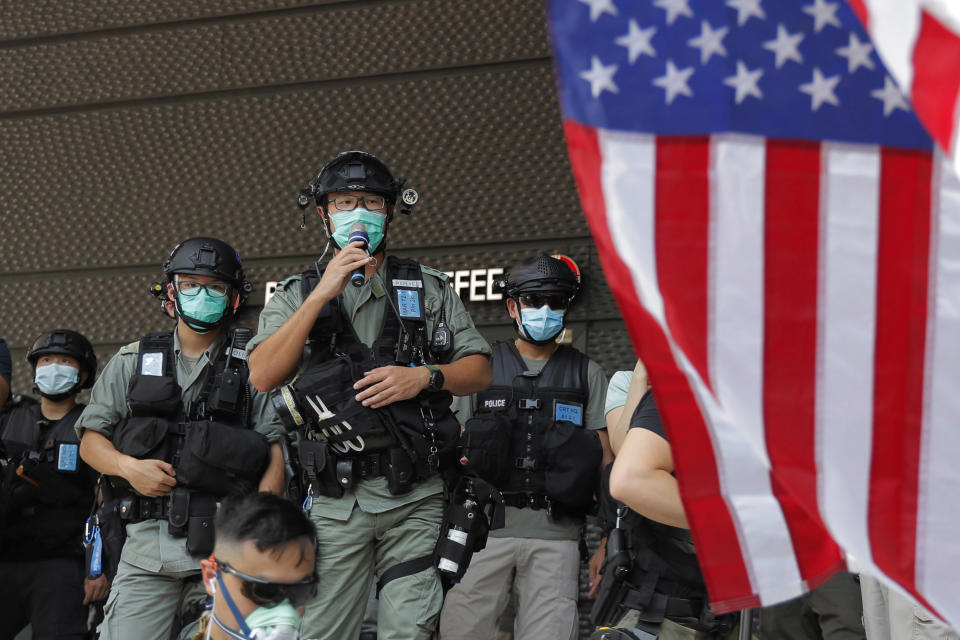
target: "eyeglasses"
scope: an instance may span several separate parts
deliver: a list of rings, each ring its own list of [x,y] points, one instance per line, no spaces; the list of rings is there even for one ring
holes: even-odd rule
[[[273,606],[288,599],[295,608],[305,605],[316,596],[318,579],[316,571],[309,577],[295,583],[282,583],[272,582],[262,578],[247,575],[238,571],[230,565],[218,559],[213,559],[222,571],[240,578],[242,582],[241,593],[247,598],[259,606]]]
[[[219,282],[214,282],[207,284],[203,284],[192,281],[178,281],[174,283],[175,288],[183,295],[189,297],[198,295],[201,289],[206,290],[209,296],[213,298],[222,298],[226,296],[230,289],[230,285]]]
[[[562,294],[523,293],[518,296],[522,306],[539,308],[546,304],[552,309],[557,310],[562,310],[567,309],[569,302],[569,298]]]
[[[337,196],[329,200],[338,211],[353,211],[360,202],[364,208],[372,211],[383,210],[386,204],[386,200],[383,196],[374,194],[362,195],[364,196],[344,195]]]

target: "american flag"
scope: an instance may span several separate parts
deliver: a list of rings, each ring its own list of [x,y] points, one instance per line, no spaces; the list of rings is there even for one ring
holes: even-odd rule
[[[548,9],[569,153],[583,204],[610,283],[636,347],[647,366],[671,439],[682,495],[715,611],[727,611],[789,599],[823,582],[854,557],[859,567],[904,590],[954,624],[960,622],[960,360],[960,183],[883,64],[854,10],[841,0],[552,0]]]

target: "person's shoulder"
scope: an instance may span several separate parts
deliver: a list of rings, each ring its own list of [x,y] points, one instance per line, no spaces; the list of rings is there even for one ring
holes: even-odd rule
[[[139,352],[140,341],[139,340],[130,343],[120,348],[118,352],[117,351],[117,356],[137,355]]]
[[[278,291],[285,291],[292,287],[298,285],[302,280],[303,276],[301,273],[297,273],[286,278],[278,282],[276,286]]]
[[[448,279],[447,274],[442,271],[426,265],[420,264],[421,270],[424,274],[424,275],[428,275],[440,280],[441,284],[445,283]]]

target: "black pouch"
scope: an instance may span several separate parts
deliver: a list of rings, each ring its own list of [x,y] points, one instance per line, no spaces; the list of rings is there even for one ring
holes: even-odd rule
[[[102,544],[102,560],[103,574],[112,582],[117,572],[123,547],[126,537],[126,529],[119,511],[119,499],[105,500],[96,513],[96,519],[99,525]]]
[[[112,439],[114,446],[119,452],[140,459],[152,459],[167,460],[169,452],[166,445],[166,440],[169,429],[174,426],[172,422],[164,418],[156,417],[131,417],[123,420],[119,423],[113,434]]]
[[[240,428],[212,421],[196,421],[185,424],[184,443],[176,473],[177,483],[193,490],[223,496],[247,493],[255,490],[269,461],[269,445],[265,437],[252,429]]]
[[[189,490],[182,486],[177,486],[169,493],[168,533],[173,537],[182,537],[186,535],[191,501],[191,494]]]
[[[476,474],[499,488],[505,484],[511,471],[510,442],[510,421],[503,413],[483,413],[467,420],[462,438],[463,445],[459,462],[464,472]]]
[[[545,453],[545,462],[544,487],[546,495],[569,512],[583,514],[588,512],[594,504],[594,493],[598,471],[602,460],[602,448],[597,434],[566,421],[552,423],[543,437],[543,449]]]
[[[218,506],[215,496],[207,494],[196,494],[191,495],[186,537],[186,548],[191,555],[205,557],[212,553],[214,548],[214,519],[216,515]]]
[[[338,498],[342,497],[344,490],[337,481],[336,472],[336,460],[327,442],[312,440],[301,440],[298,444],[298,457],[301,467],[306,474],[316,493],[327,497]]]
[[[407,453],[402,449],[397,446],[388,450],[387,454],[388,458],[388,467],[386,475],[388,484],[388,489],[392,495],[399,495],[407,493],[413,489],[415,475],[412,461]]]
[[[133,416],[173,416],[178,412],[181,402],[180,394],[181,390],[174,377],[163,375],[158,376],[150,375],[142,375],[137,373],[131,379],[126,400]]]

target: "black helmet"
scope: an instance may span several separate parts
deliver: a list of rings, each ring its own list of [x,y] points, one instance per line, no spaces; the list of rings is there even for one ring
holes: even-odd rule
[[[496,289],[512,298],[522,293],[541,291],[560,291],[568,295],[571,300],[575,297],[579,289],[579,282],[577,276],[566,262],[543,253],[535,257],[527,258],[510,267],[504,278],[497,283]]]
[[[247,284],[239,255],[230,245],[218,239],[206,237],[197,237],[183,241],[174,248],[163,265],[163,269],[169,281],[172,281],[173,274],[191,274],[208,276],[226,281],[242,292]]]
[[[80,370],[88,372],[87,378],[65,394],[50,397],[55,400],[63,399],[93,385],[97,370],[97,359],[91,343],[81,334],[75,331],[64,329],[57,329],[41,335],[35,340],[26,355],[27,362],[35,369],[40,356],[51,354],[59,354],[71,356],[77,360],[80,366]]]
[[[201,275],[216,278],[230,283],[238,293],[237,304],[225,312],[224,317],[233,316],[252,291],[252,284],[246,279],[239,255],[230,245],[218,239],[206,237],[197,237],[183,241],[174,248],[162,266],[168,282],[172,283],[175,274],[186,274]],[[190,322],[195,330],[208,330],[220,325],[224,319],[212,323],[190,318]],[[150,291],[160,299],[163,306],[167,305],[166,288],[155,283]],[[178,297],[175,303],[178,315],[184,316]]]
[[[323,206],[327,194],[340,191],[362,191],[374,193],[384,196],[391,205],[395,202],[400,186],[386,165],[372,154],[357,150],[343,151],[322,168],[311,183],[313,187],[312,195],[318,206]]]

